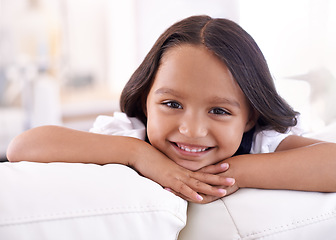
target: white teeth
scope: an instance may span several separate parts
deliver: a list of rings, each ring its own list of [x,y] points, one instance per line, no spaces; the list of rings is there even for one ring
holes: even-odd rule
[[[189,152],[195,153],[199,152],[203,152],[208,149],[206,148],[191,148],[178,144],[177,145],[178,147],[183,150]]]

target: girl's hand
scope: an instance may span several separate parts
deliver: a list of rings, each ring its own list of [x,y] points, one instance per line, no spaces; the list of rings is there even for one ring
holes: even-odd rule
[[[232,182],[230,186],[217,186],[223,188],[226,190],[226,195],[224,196],[227,196],[235,192],[239,189],[238,185],[235,180],[236,179],[232,178],[232,169],[228,169],[230,168],[229,163],[227,163],[227,159],[225,160],[213,165],[207,166],[199,170],[198,172],[201,172],[211,174],[215,174],[219,176],[226,177],[228,182]],[[213,196],[205,196],[205,198],[211,202],[217,200],[218,198],[217,199],[212,197]]]
[[[146,148],[138,148],[141,152],[136,160],[130,162],[130,166],[134,167],[138,171],[144,176],[158,183],[166,189],[172,192],[186,200],[197,203],[205,203],[213,201],[226,195],[228,191],[225,189],[233,184],[227,177],[205,172],[193,172],[178,165],[155,148],[148,144]],[[227,164],[219,167],[224,171],[226,170]]]
[[[175,194],[176,195],[181,197],[188,201],[198,203],[208,203],[214,201],[227,195],[227,188],[234,184],[234,179],[224,177],[210,173],[200,172],[190,172],[187,180],[186,185],[198,193],[197,200],[189,197],[188,195],[184,195],[181,191],[179,193],[174,189],[167,187],[165,189]],[[226,171],[228,167],[228,164],[224,164],[220,166],[219,165],[216,171]]]

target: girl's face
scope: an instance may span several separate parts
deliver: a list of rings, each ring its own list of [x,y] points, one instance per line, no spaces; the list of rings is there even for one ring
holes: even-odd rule
[[[202,46],[182,45],[170,49],[165,53],[147,98],[146,106],[148,138],[152,145],[158,149],[178,164],[193,171],[197,170],[205,166],[213,164],[232,156],[239,147],[244,132],[249,130],[256,124],[246,98],[226,66],[211,52]]]

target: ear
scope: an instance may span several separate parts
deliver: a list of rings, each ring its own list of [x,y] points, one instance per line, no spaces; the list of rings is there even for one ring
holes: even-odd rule
[[[249,118],[245,126],[245,128],[244,132],[247,132],[253,128],[256,124],[259,117],[259,113],[253,108],[250,113],[249,116]]]

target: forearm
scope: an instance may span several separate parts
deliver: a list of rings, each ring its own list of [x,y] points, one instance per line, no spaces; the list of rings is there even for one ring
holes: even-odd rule
[[[236,180],[239,187],[274,189],[284,189],[329,192],[336,192],[336,151],[335,144],[331,143],[319,143],[314,145],[303,147],[267,154],[252,154],[230,159],[229,161],[233,176]]]
[[[29,130],[23,133],[14,139],[10,145],[7,152],[8,158],[11,162],[22,161],[49,162],[70,162],[93,163],[101,164],[112,163],[118,163],[126,165],[131,165],[130,161],[135,158],[131,156],[135,155],[139,143],[148,144],[143,141],[133,138],[95,134],[87,132],[78,131],[61,127],[53,126],[45,126]]]
[[[8,149],[8,159],[13,162],[20,161],[49,162],[67,162],[90,163],[102,164],[113,163],[122,164],[134,168],[144,176],[155,181],[164,187],[171,189],[180,196],[188,200],[198,202],[207,202],[225,195],[224,190],[213,186],[230,186],[231,182],[224,177],[211,174],[207,174],[192,172],[178,165],[154,147],[144,141],[132,137],[112,136],[79,131],[61,127],[51,126],[44,126],[27,131],[15,138],[10,145]],[[198,193],[203,194],[204,200]]]

